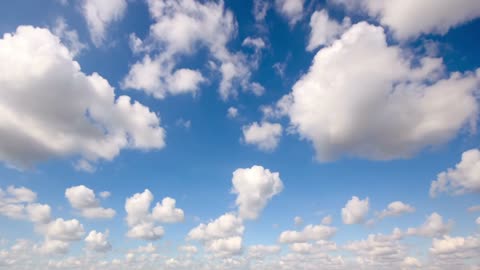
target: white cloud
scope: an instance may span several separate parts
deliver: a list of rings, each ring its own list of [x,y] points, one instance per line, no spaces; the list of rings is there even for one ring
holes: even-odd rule
[[[237,117],[239,113],[237,108],[233,107],[229,107],[227,111],[227,116],[230,118],[235,118]]]
[[[9,186],[6,191],[7,191],[8,196],[4,197],[1,191],[0,192],[0,198],[5,201],[9,203],[31,203],[37,200],[37,194],[28,188],[22,187]]]
[[[79,55],[78,54],[87,48],[87,45],[81,42],[78,35],[77,31],[70,29],[64,18],[58,18],[53,28],[53,32],[56,36],[60,38],[63,43],[69,50],[73,56]]]
[[[176,202],[174,199],[167,197],[162,200],[162,204],[158,203],[156,205],[150,213],[150,207],[154,198],[152,193],[146,188],[144,192],[135,194],[131,197],[127,198],[125,204],[125,209],[127,213],[126,221],[129,227],[127,234],[128,237],[133,238],[147,240],[158,240],[163,236],[165,232],[162,226],[157,225],[157,222],[164,223],[174,223],[183,221],[184,215],[183,210],[175,207]]]
[[[470,207],[466,210],[470,212],[475,212],[480,211],[480,205],[475,205]]]
[[[480,218],[479,216],[476,220],[476,224],[479,225],[480,225]]]
[[[409,257],[411,256],[407,257],[406,257],[403,262],[403,265],[407,267],[421,267],[422,265],[418,259],[414,257]]]
[[[19,168],[27,168],[38,162],[53,158],[77,156],[93,163],[99,159],[112,160],[124,148],[149,150],[164,147],[165,132],[159,125],[160,121],[157,115],[138,102],[132,102],[129,96],[115,96],[114,90],[104,78],[97,74],[87,75],[82,72],[78,63],[72,59],[72,53],[49,30],[27,26],[20,26],[15,33],[4,35],[0,42],[0,83],[3,87],[0,93],[0,113],[2,120],[0,126],[0,159],[8,165]]]
[[[44,226],[39,226],[39,231],[45,235],[47,239],[52,240],[56,240],[66,242],[77,241],[81,239],[85,233],[84,227],[79,221],[75,219],[65,220],[62,218],[57,218],[48,224]]]
[[[93,43],[98,47],[103,43],[106,37],[106,32],[109,25],[113,22],[118,21],[122,18],[125,13],[127,6],[127,0],[105,0],[101,1],[93,0],[83,0],[82,7],[82,12],[84,16],[88,26],[90,33],[91,38]]]
[[[35,203],[37,199],[37,194],[28,188],[22,187],[9,186],[5,191],[0,188],[0,215],[3,215],[13,219],[17,219],[28,220],[36,224],[48,223],[51,218],[51,207],[45,204]]]
[[[103,191],[99,193],[99,195],[102,199],[106,199],[110,197],[111,195],[112,194],[108,191]]]
[[[344,208],[342,208],[341,215],[342,215],[342,219],[344,224],[359,224],[364,222],[367,214],[368,214],[369,210],[369,198],[367,197],[366,199],[362,200],[355,196],[353,196],[352,199],[347,202]]]
[[[113,248],[112,247],[108,240],[108,234],[109,236],[108,230],[106,233],[98,232],[94,230],[92,230],[85,239],[85,241],[87,249],[92,250],[98,252],[105,252],[109,251]]]
[[[252,82],[254,83],[251,83],[248,89],[249,90],[255,95],[258,96],[262,96],[265,92],[265,88],[260,84],[256,82]]]
[[[352,242],[344,246],[344,249],[352,252],[357,255],[357,262],[360,268],[384,269],[386,267],[390,269],[401,269],[398,266],[402,264],[406,255],[406,247],[399,241],[402,237],[400,230],[396,228],[390,235],[376,234],[370,234],[366,239]]]
[[[434,238],[432,241],[432,245],[430,249],[430,252],[433,256],[434,263],[440,266],[446,267],[446,266],[463,265],[471,259],[477,258],[480,251],[480,236],[476,235],[465,237],[453,237],[446,235],[440,238]]]
[[[206,250],[215,254],[218,256],[229,256],[237,254],[240,254],[242,250],[242,241],[243,241],[242,237],[238,236],[234,236],[232,237],[215,239],[206,243],[205,246]]]
[[[348,17],[344,18],[342,24],[330,19],[328,14],[326,10],[322,10],[320,11],[315,11],[312,15],[310,21],[310,26],[311,30],[309,40],[307,47],[307,51],[312,51],[321,46],[329,45],[341,35],[346,30],[350,27],[351,23],[350,19]]]
[[[475,94],[480,80],[480,70],[475,73],[471,72],[444,74],[444,66],[441,59],[428,57],[413,59],[398,46],[388,46],[383,28],[362,22],[354,25],[330,46],[318,51],[308,72],[296,82],[290,95],[281,99],[282,111],[290,117],[291,123],[300,136],[313,142],[319,161],[331,161],[343,156],[352,156],[378,160],[384,160],[410,157],[422,149],[444,143],[451,139],[468,123],[474,128],[478,110]],[[451,106],[452,102],[463,106]],[[417,65],[413,65],[413,60],[418,61]]]
[[[266,258],[264,257],[277,254],[281,251],[281,247],[276,245],[253,245],[248,248],[248,256],[252,258],[261,259]]]
[[[383,210],[379,213],[378,214],[378,218],[381,219],[392,216],[397,216],[408,213],[411,213],[415,211],[415,208],[411,206],[400,201],[395,201],[390,203],[387,207],[388,208]]]
[[[178,250],[188,254],[194,254],[198,252],[198,250],[196,246],[190,245],[183,245],[178,248]]]
[[[83,217],[95,219],[96,218],[113,218],[116,213],[114,209],[108,208],[102,208],[99,201],[96,197],[94,191],[83,185],[75,186],[66,189],[65,196],[68,200],[73,208],[80,211],[80,213]]]
[[[223,256],[238,254],[242,251],[242,237],[244,230],[243,220],[232,213],[227,213],[212,221],[207,224],[202,223],[191,230],[188,234],[187,239],[192,240],[197,240],[201,242],[206,250],[216,255]]]
[[[435,34],[445,34],[452,28],[472,20],[480,16],[480,4],[478,1],[464,0],[455,1],[443,0],[426,0],[422,1],[408,0],[396,0],[388,1],[366,0],[359,1],[343,0],[334,0],[337,2],[346,4],[348,9],[364,9],[368,12],[370,16],[379,18],[381,24],[389,27],[394,33],[397,38],[402,39],[414,38],[422,34],[434,33]],[[408,18],[416,18],[414,21]]]
[[[30,220],[34,223],[48,223],[51,219],[51,208],[50,206],[45,204],[34,203],[32,204],[28,204],[26,207],[26,211]]]
[[[239,209],[239,217],[246,219],[257,219],[261,212],[272,197],[280,193],[283,189],[283,185],[278,172],[273,172],[261,166],[256,165],[249,168],[242,168],[238,169],[233,172],[232,183],[233,185],[232,192],[237,195],[236,204]]]
[[[306,225],[302,231],[285,231],[280,234],[279,239],[279,243],[302,243],[310,241],[319,240],[325,240],[331,238],[335,234],[337,230],[336,228],[324,225]]]
[[[295,226],[299,226],[303,224],[303,220],[300,216],[296,216],[294,219],[294,224]]]
[[[431,183],[430,194],[433,198],[438,194],[443,192],[457,195],[469,192],[480,192],[480,151],[477,149],[473,149],[463,152],[461,160],[454,168],[449,168],[447,171],[439,173],[436,180]]]
[[[67,242],[62,241],[58,240],[50,240],[46,239],[41,245],[36,245],[35,248],[38,252],[46,254],[50,254],[55,253],[60,254],[64,254],[68,253],[69,249],[69,243]]]
[[[325,216],[322,220],[321,223],[324,225],[329,225],[331,224],[333,220],[331,216],[332,215],[327,215],[329,216]]]
[[[409,235],[415,235],[425,237],[433,237],[442,236],[448,234],[454,224],[451,220],[446,223],[444,223],[442,216],[435,212],[428,216],[425,222],[417,228],[408,228],[407,233]]]
[[[253,3],[254,6],[252,11],[255,19],[258,22],[262,22],[265,20],[267,13],[271,6],[271,5],[269,1],[258,0],[254,0]]]
[[[266,45],[263,39],[258,37],[256,38],[248,37],[244,39],[242,43],[242,46],[251,47],[257,50],[259,50],[265,48]]]
[[[208,241],[213,239],[222,238],[226,238],[234,236],[239,236],[243,234],[244,228],[242,220],[233,213],[227,213],[212,221],[207,224],[202,223],[193,229],[188,233],[188,238],[193,240]]]
[[[184,213],[182,209],[176,208],[175,209],[176,204],[176,200],[169,197],[167,197],[163,199],[161,204],[157,203],[152,212],[152,217],[156,220],[162,223],[175,223],[182,222],[184,219]]]
[[[159,99],[165,98],[168,94],[175,95],[189,93],[195,94],[199,89],[200,83],[204,82],[205,80],[199,71],[184,68],[173,71],[173,63],[170,63],[171,59],[165,58],[163,56],[159,56],[153,59],[148,55],[146,55],[141,62],[135,63],[130,69],[129,73],[122,83],[123,88],[141,89]]]
[[[250,87],[250,69],[256,67],[258,61],[250,61],[246,55],[238,52],[231,52],[227,47],[227,43],[236,36],[237,26],[235,19],[231,11],[225,9],[223,1],[214,2],[212,1],[200,2],[192,0],[172,0],[162,1],[148,0],[148,4],[150,13],[154,21],[150,28],[149,36],[143,41],[134,38],[132,44],[137,53],[140,43],[143,47],[150,48],[149,52],[141,61],[134,64],[123,82],[123,87],[143,90],[159,99],[163,98],[168,94],[195,93],[199,88],[200,83],[206,81],[199,71],[185,68],[177,70],[177,59],[181,56],[191,56],[204,46],[208,51],[215,70],[221,73],[222,77],[219,89],[220,95],[224,100],[237,95],[237,87],[246,90]]]
[[[281,125],[277,123],[262,122],[260,123],[254,122],[250,125],[245,126],[242,128],[243,134],[243,140],[248,144],[252,144],[257,146],[260,150],[265,151],[273,151],[278,145],[283,130]]]
[[[301,20],[303,16],[303,12],[304,0],[275,0],[275,7],[276,11],[287,19],[288,19],[289,25],[292,27],[299,21]]]

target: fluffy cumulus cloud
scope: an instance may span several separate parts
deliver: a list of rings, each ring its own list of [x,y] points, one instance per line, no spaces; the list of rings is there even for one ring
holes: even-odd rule
[[[206,224],[202,223],[188,232],[187,239],[200,241],[206,250],[220,256],[224,256],[238,254],[242,251],[242,238],[245,227],[244,227],[242,219],[233,213],[227,213]]]
[[[176,201],[174,199],[167,197],[162,200],[162,203],[157,203],[155,207],[151,210],[149,209],[154,198],[153,194],[147,189],[141,193],[137,193],[127,199],[125,203],[125,209],[127,213],[126,221],[129,227],[127,234],[128,237],[133,238],[147,240],[159,240],[165,233],[164,228],[157,223],[174,223],[183,221],[184,214],[182,209],[175,208]]]
[[[478,1],[464,0],[457,1],[441,0],[427,0],[423,1],[407,0],[395,0],[389,1],[367,0],[356,1],[348,0],[332,0],[335,2],[343,4],[350,10],[365,10],[370,16],[378,18],[381,24],[389,27],[394,33],[397,38],[402,39],[414,38],[422,34],[434,33],[437,34],[445,34],[449,29],[474,19],[480,16],[480,4]],[[416,18],[414,21],[409,18]]]
[[[413,235],[425,237],[435,237],[442,236],[448,234],[451,229],[453,225],[453,221],[449,221],[445,223],[442,216],[435,212],[426,218],[426,220],[423,224],[416,228],[408,228],[407,233],[409,235]]]
[[[278,172],[273,172],[261,166],[256,165],[249,168],[242,168],[238,169],[233,172],[232,183],[233,184],[232,193],[237,194],[236,205],[238,206],[239,216],[245,219],[257,219],[261,212],[272,198],[283,190],[283,184]]]
[[[97,252],[105,252],[109,251],[113,248],[112,247],[108,240],[108,234],[109,236],[108,230],[106,233],[98,232],[94,230],[89,233],[85,239],[86,248]]]
[[[367,215],[369,211],[369,198],[362,200],[355,196],[353,196],[352,199],[347,202],[344,208],[342,208],[341,213],[342,219],[344,224],[359,224],[364,222]]]
[[[0,189],[0,214],[9,218],[30,221],[36,224],[41,224],[48,223],[51,219],[51,208],[49,205],[37,203],[37,194],[28,188],[22,187],[9,186],[6,190]]]
[[[302,231],[285,231],[280,234],[279,239],[279,243],[302,243],[317,240],[325,240],[330,238],[336,233],[337,229],[326,225],[306,225]]]
[[[90,33],[91,38],[94,44],[98,47],[104,42],[106,35],[107,30],[109,25],[113,22],[120,20],[123,16],[126,10],[127,6],[127,0],[105,0],[101,1],[91,0],[83,0],[82,5],[82,11],[88,26]]]
[[[318,51],[308,72],[294,84],[292,92],[279,101],[279,110],[289,116],[291,123],[300,136],[312,142],[316,150],[317,158],[321,161],[334,160],[342,156],[353,156],[378,160],[384,160],[409,157],[426,147],[438,145],[449,141],[464,127],[469,124],[474,129],[477,117],[478,107],[475,96],[479,86],[480,72],[454,72],[450,74],[445,73],[442,59],[427,57],[412,57],[400,47],[387,44],[386,36],[382,28],[363,22],[354,25],[330,46]],[[462,105],[451,107],[452,103]]]
[[[275,0],[275,8],[278,13],[285,17],[288,21],[290,26],[294,26],[296,23],[302,19],[304,11],[304,0]]]
[[[357,255],[357,263],[360,268],[371,269],[401,269],[400,267],[403,263],[404,259],[406,256],[406,246],[400,242],[403,236],[400,230],[396,228],[390,235],[378,234],[371,234],[365,239],[351,242],[345,245],[344,249]]]
[[[253,245],[248,248],[248,256],[254,258],[264,258],[267,256],[277,254],[281,251],[281,247],[276,245]]]
[[[381,219],[392,216],[397,216],[408,213],[411,213],[415,211],[415,208],[411,206],[400,201],[394,201],[387,206],[387,208],[378,213],[378,218]]]
[[[83,185],[78,186],[74,186],[66,189],[65,196],[68,200],[73,208],[79,211],[82,216],[88,218],[113,218],[116,213],[114,209],[108,208],[102,208],[99,201],[96,197],[94,191],[90,189]]]
[[[111,160],[124,148],[139,149],[143,150],[161,148],[165,145],[164,139],[165,135],[164,129],[159,126],[160,121],[157,115],[138,102],[132,102],[129,96],[115,96],[114,90],[105,79],[96,73],[87,75],[82,72],[79,64],[72,58],[72,54],[50,30],[28,26],[19,26],[15,33],[6,33],[0,41],[0,100],[0,114],[3,119],[0,124],[0,160],[10,166],[21,168],[31,167],[34,163],[53,158],[77,156],[88,162],[94,162],[100,159]]]
[[[174,223],[183,222],[184,218],[184,213],[182,209],[176,208],[176,200],[172,198],[168,197],[167,197],[162,200],[162,203],[157,203],[155,207],[153,208],[152,217],[162,223]]]
[[[222,98],[226,99],[237,94],[237,88],[248,90],[255,87],[250,81],[250,69],[254,68],[256,61],[250,61],[247,56],[239,52],[231,52],[227,47],[228,42],[236,36],[237,24],[231,11],[225,9],[223,1],[210,1],[200,2],[192,0],[170,0],[166,1],[148,0],[149,11],[154,21],[150,28],[149,37],[143,41],[132,35],[131,43],[136,52],[143,51],[147,52],[142,59],[133,65],[123,82],[123,87],[142,90],[160,99],[169,94],[194,93],[199,89],[201,83],[206,81],[200,71],[186,68],[178,68],[176,59],[180,56],[190,56],[202,47],[207,48],[211,56],[210,67],[221,74],[222,78],[220,82],[219,91]],[[173,27],[177,31],[170,31]],[[258,39],[254,43],[258,45]]]
[[[344,31],[350,27],[351,23],[350,18],[346,17],[341,24],[330,18],[326,10],[320,10],[313,13],[310,20],[310,26],[311,30],[309,40],[307,47],[307,51],[312,51],[321,46],[329,45],[341,35]]]
[[[44,239],[43,243],[35,245],[34,248],[35,251],[42,254],[63,254],[68,253],[71,242],[73,242],[81,240],[85,233],[84,226],[76,219],[66,220],[62,218],[58,218],[53,220],[46,224],[36,224],[36,231],[43,235]]]
[[[454,168],[450,168],[446,171],[439,173],[436,180],[431,183],[430,191],[430,195],[434,197],[443,192],[457,195],[469,192],[473,192],[477,193],[480,192],[480,151],[477,149],[472,149],[464,152],[462,155],[461,160]]]
[[[480,251],[480,236],[476,235],[464,237],[453,237],[446,235],[440,238],[434,238],[432,241],[432,245],[430,249],[431,254],[435,260],[435,264],[439,266],[444,267],[448,266],[452,267],[455,265],[463,265],[467,262],[473,259],[477,258]]]
[[[278,123],[260,122],[262,123],[253,122],[252,124],[244,126],[242,129],[243,133],[243,141],[248,144],[256,145],[260,150],[265,151],[273,151],[277,147],[281,137],[283,130],[282,126]]]

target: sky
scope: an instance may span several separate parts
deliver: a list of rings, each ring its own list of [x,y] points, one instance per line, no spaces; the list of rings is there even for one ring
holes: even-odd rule
[[[478,128],[480,83],[480,1],[470,0],[391,0],[387,1],[369,0],[197,0],[59,0],[37,1],[0,1],[0,269],[236,269],[240,270],[301,269],[480,269],[480,156]]]

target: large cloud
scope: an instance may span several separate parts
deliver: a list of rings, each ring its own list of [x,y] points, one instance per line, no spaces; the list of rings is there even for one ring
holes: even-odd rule
[[[316,54],[309,72],[296,82],[290,95],[284,97],[279,103],[279,111],[284,112],[290,117],[291,123],[302,137],[312,141],[319,160],[324,161],[334,160],[342,156],[354,156],[382,160],[409,157],[424,148],[444,143],[453,138],[462,127],[469,123],[475,128],[478,107],[475,96],[479,86],[480,70],[475,73],[470,72],[445,74],[442,59],[426,57],[419,59],[413,59],[398,46],[388,46],[383,28],[362,22],[354,25],[330,46],[322,49]]]
[[[435,33],[438,34],[445,34],[450,29],[456,26],[474,19],[480,16],[480,5],[479,1],[465,0],[452,1],[448,0],[425,0],[421,1],[411,0],[392,0],[388,1],[370,0],[332,0],[335,2],[345,4],[348,9],[353,10],[365,10],[371,16],[379,18],[380,23],[392,29],[396,37],[400,39],[414,38],[421,34]],[[415,17],[415,20],[410,19]]]
[[[20,26],[15,33],[4,35],[0,42],[0,135],[0,160],[11,166],[23,168],[31,166],[36,162],[52,158],[75,156],[90,162],[100,159],[112,160],[123,148],[142,149],[162,148],[164,144],[165,131],[159,126],[160,121],[157,115],[138,102],[132,102],[129,96],[115,96],[114,90],[105,79],[95,73],[87,75],[82,72],[78,63],[72,59],[72,53],[49,30],[27,26]]]
[[[238,195],[236,200],[236,204],[239,209],[239,216],[246,219],[256,219],[271,198],[279,193],[283,190],[283,185],[278,172],[274,172],[257,165],[250,168],[242,168],[238,169],[233,172],[232,184],[233,184],[232,192]]]
[[[469,192],[480,192],[480,151],[477,149],[473,149],[466,151],[462,154],[461,161],[453,168],[449,168],[447,171],[439,173],[436,180],[431,183],[430,194],[433,198],[439,193],[443,192],[450,193],[457,195]]]

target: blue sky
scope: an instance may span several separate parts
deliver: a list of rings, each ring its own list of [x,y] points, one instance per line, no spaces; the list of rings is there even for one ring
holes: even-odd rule
[[[400,1],[350,0],[201,1],[185,0],[33,1],[0,2],[0,222],[0,268],[11,269],[317,269],[399,269],[480,269],[480,152],[478,148],[478,92],[480,88],[480,39],[480,5],[475,1]]]

